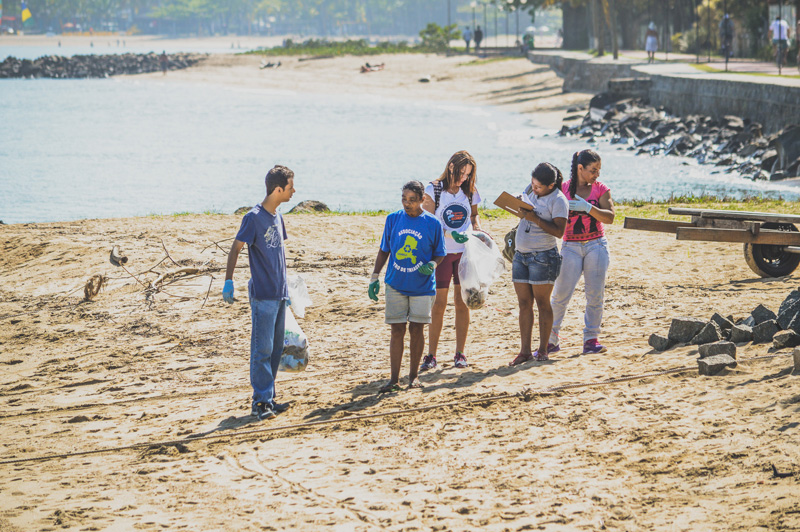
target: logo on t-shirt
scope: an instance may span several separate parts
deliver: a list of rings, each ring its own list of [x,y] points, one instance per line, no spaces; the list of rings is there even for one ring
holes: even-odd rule
[[[267,248],[273,248],[280,247],[281,241],[279,233],[276,225],[271,225],[264,234],[264,238]]]
[[[410,259],[412,264],[416,264],[417,260],[415,254],[418,244],[417,240],[411,235],[407,235],[404,243],[402,247],[397,251],[395,256],[397,260]]]
[[[462,227],[467,221],[468,217],[468,213],[464,206],[458,203],[454,203],[445,207],[441,214],[444,224],[451,229],[457,229]]]

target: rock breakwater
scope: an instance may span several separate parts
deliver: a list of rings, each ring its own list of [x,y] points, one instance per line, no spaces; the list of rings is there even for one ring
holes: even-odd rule
[[[639,154],[684,156],[694,158],[701,164],[711,164],[721,167],[728,173],[736,172],[753,180],[777,180],[800,176],[800,125],[792,125],[770,136],[764,136],[762,124],[731,115],[719,120],[704,115],[673,116],[663,107],[651,107],[645,100],[628,98],[619,100],[607,93],[600,93],[592,99],[587,113],[584,109],[574,109],[565,119],[560,135],[587,138],[589,142],[606,140],[612,144],[624,144]]]
[[[103,78],[115,75],[147,73],[161,71],[160,55],[153,53],[147,54],[95,55],[78,55],[70,57],[56,56],[44,56],[34,60],[8,57],[0,65],[0,78]],[[167,66],[168,70],[176,70],[190,67],[207,57],[203,54],[176,53],[167,55],[168,61]]]

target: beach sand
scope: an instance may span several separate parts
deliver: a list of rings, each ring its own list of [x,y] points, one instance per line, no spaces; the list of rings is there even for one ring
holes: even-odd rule
[[[189,215],[0,226],[0,419],[0,528],[4,530],[490,530],[797,530],[800,526],[800,423],[800,376],[792,374],[791,349],[774,352],[766,344],[738,346],[739,366],[713,378],[697,375],[697,346],[680,346],[659,354],[646,345],[651,332],[665,334],[673,317],[745,316],[759,303],[775,310],[796,284],[796,276],[760,280],[747,268],[739,245],[678,242],[673,236],[624,230],[619,222],[607,228],[611,252],[602,340],[609,353],[580,356],[584,296],[579,284],[562,329],[562,350],[548,362],[506,366],[519,350],[516,301],[509,272],[493,285],[485,308],[473,312],[465,370],[453,368],[453,306],[448,307],[436,371],[422,374],[423,389],[377,396],[388,375],[389,327],[383,323],[384,298],[373,304],[365,292],[385,219],[380,216],[287,214],[287,266],[305,279],[314,303],[299,322],[309,338],[311,362],[305,372],[278,375],[279,401],[292,401],[292,408],[271,422],[255,422],[250,416],[248,361],[250,318],[246,295],[247,261],[242,255],[235,277],[237,302],[229,306],[221,300],[226,254],[241,219],[234,215]],[[300,90],[362,90],[395,97],[426,97],[505,105],[516,111],[559,113],[569,103],[556,94],[536,100],[527,76],[555,77],[521,60],[459,66],[464,57],[386,56],[385,72],[357,74],[364,57],[298,62],[270,71],[258,70],[259,57],[214,57],[201,67],[166,76],[170,82],[226,83]],[[147,289],[157,273],[180,267],[200,267],[202,275],[178,280],[155,293]],[[566,384],[591,383],[682,368],[673,373],[553,392],[540,390]],[[108,285],[90,302],[83,301],[83,285],[94,273],[108,276]],[[498,243],[515,222],[503,217],[483,220]],[[129,257],[125,271],[107,260],[115,244]],[[415,81],[422,73],[451,78],[425,84]],[[771,465],[795,477],[774,478]],[[53,455],[53,459],[8,463]]]

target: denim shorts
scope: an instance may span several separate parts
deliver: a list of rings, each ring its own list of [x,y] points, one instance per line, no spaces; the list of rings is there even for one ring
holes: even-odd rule
[[[431,295],[413,296],[409,296],[402,294],[387,284],[385,287],[385,323],[390,324],[409,322],[427,324],[431,323],[431,312],[435,296]]]
[[[516,251],[512,265],[512,280],[516,283],[525,283],[534,285],[545,284],[554,284],[560,272],[562,259],[556,247],[548,250],[528,253],[523,253]]]

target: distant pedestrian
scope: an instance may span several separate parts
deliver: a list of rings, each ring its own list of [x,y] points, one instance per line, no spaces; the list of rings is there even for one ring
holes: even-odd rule
[[[659,46],[659,38],[656,26],[653,22],[650,22],[645,35],[645,49],[647,53],[648,63],[653,63],[655,59],[655,54]]]
[[[473,35],[471,30],[468,25],[467,27],[466,25],[462,34],[464,40],[466,45],[466,53],[469,53],[470,49],[470,44],[473,37]]]
[[[784,64],[788,50],[787,41],[791,35],[791,31],[787,22],[778,15],[770,26],[769,31],[770,36],[775,47],[775,55],[776,61],[780,64]]]
[[[729,14],[726,13],[720,22],[719,27],[719,33],[721,46],[721,50],[723,57],[731,58],[733,55],[732,45],[734,36],[734,24]]]
[[[164,50],[162,53],[159,58],[160,65],[163,75],[166,75],[168,68],[169,59],[168,58]]]
[[[558,28],[556,35],[556,40],[555,47],[560,49],[563,45],[563,28]]]
[[[441,226],[435,217],[422,209],[424,187],[419,181],[413,180],[404,185],[402,191],[402,204],[403,208],[388,215],[368,288],[368,296],[377,302],[380,289],[380,273],[384,265],[388,264],[384,280],[386,285],[385,322],[391,326],[390,353],[390,381],[379,389],[380,394],[400,391],[399,379],[407,329],[409,333],[410,367],[408,388],[422,388],[418,374],[425,342],[424,333],[425,324],[431,323],[431,310],[436,293],[434,272],[446,254]]]
[[[484,35],[483,36],[483,31],[480,26],[479,24],[476,29],[474,35],[475,47],[475,51],[477,54],[480,50],[480,46]]]
[[[234,303],[234,289],[233,276],[239,254],[243,246],[247,244],[251,278],[248,284],[248,293],[251,311],[250,380],[253,389],[251,415],[261,420],[271,419],[288,408],[288,403],[280,404],[275,402],[275,381],[284,347],[286,305],[288,298],[288,289],[284,242],[287,236],[283,218],[277,211],[281,204],[290,200],[295,191],[293,171],[284,166],[277,165],[267,172],[265,182],[267,195],[262,202],[256,205],[243,217],[240,228],[232,244],[228,257],[223,290],[223,300],[230,304]]]

